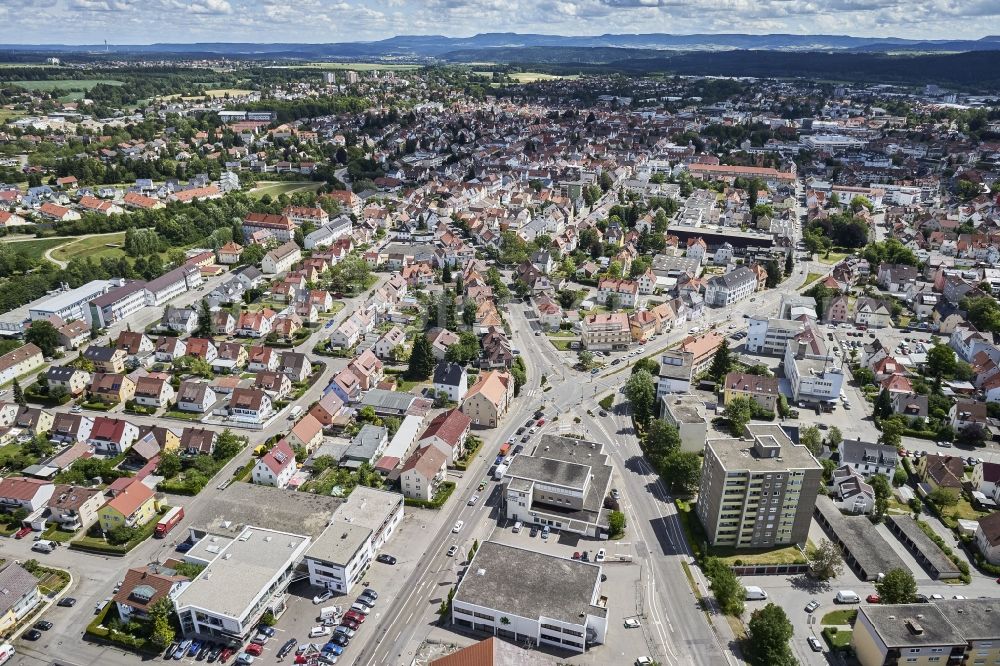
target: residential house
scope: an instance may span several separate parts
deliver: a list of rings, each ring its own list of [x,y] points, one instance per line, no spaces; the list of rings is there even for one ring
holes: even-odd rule
[[[242,246],[234,242],[230,241],[217,250],[217,258],[219,263],[225,265],[231,265],[239,263],[243,250]]]
[[[406,336],[402,328],[398,326],[394,326],[389,330],[383,334],[375,344],[373,348],[376,355],[382,359],[392,359],[395,350],[405,344]]]
[[[348,369],[358,377],[362,390],[368,390],[374,388],[382,379],[384,375],[383,370],[383,364],[369,348],[363,352],[352,360],[348,365]]]
[[[627,348],[632,340],[631,330],[627,314],[623,312],[588,314],[581,322],[581,345],[586,349],[592,351],[617,350]]]
[[[874,510],[875,500],[874,488],[866,482],[864,477],[851,466],[845,465],[834,470],[832,474],[832,484],[835,488],[834,497],[834,504],[842,511],[852,514],[869,514]]]
[[[439,362],[435,368],[433,376],[433,386],[435,395],[445,393],[449,401],[457,403],[461,402],[468,390],[468,377],[465,367],[459,363],[445,362]]]
[[[186,355],[206,362],[210,364],[217,358],[218,352],[213,340],[209,338],[203,338],[191,337],[186,340],[187,346]]]
[[[69,444],[85,441],[89,439],[94,423],[93,418],[82,414],[74,414],[63,412],[59,412],[55,414],[50,433],[50,439],[58,443]]]
[[[142,333],[130,331],[121,331],[116,341],[115,348],[123,350],[126,352],[128,358],[137,358],[150,355],[155,351],[155,344],[149,337]]]
[[[237,342],[223,342],[218,345],[217,356],[211,363],[213,371],[221,374],[238,372],[247,365],[249,359],[249,355],[246,348]]]
[[[926,418],[928,415],[928,396],[912,392],[903,392],[890,392],[890,396],[893,412],[895,414],[901,414],[909,418]]]
[[[892,326],[892,312],[890,307],[885,301],[868,297],[859,297],[855,305],[855,324],[862,325],[871,328],[883,328]]]
[[[287,440],[282,439],[274,447],[258,460],[252,471],[252,483],[281,488],[285,488],[296,471],[296,462],[294,453]]]
[[[212,332],[216,335],[232,335],[236,329],[236,320],[231,313],[225,310],[219,310],[212,315]]]
[[[347,319],[340,324],[333,332],[329,338],[331,346],[347,349],[353,348],[359,341],[361,334],[361,330],[353,319]]]
[[[138,438],[139,434],[138,427],[125,420],[102,416],[97,416],[94,420],[90,435],[87,441],[94,449],[96,453],[111,456],[115,456],[127,451]]]
[[[248,354],[248,369],[250,372],[277,371],[280,364],[280,356],[278,351],[274,348],[264,345],[253,345]]]
[[[496,428],[507,411],[514,396],[514,382],[511,374],[501,371],[483,371],[479,376],[476,382],[469,390],[462,404],[461,409],[471,420],[473,424],[484,427]]]
[[[959,434],[971,429],[985,431],[988,420],[988,416],[986,403],[974,400],[958,400],[951,407],[949,411],[949,417],[952,428]]]
[[[172,603],[174,598],[186,587],[188,578],[165,565],[157,563],[152,563],[128,569],[122,582],[113,598],[118,611],[118,617],[127,622],[133,619],[142,620],[149,617],[151,609],[164,599]]]
[[[981,461],[974,465],[970,478],[973,488],[978,491],[991,498],[995,497],[998,487],[1000,487],[1000,463]]]
[[[724,379],[723,392],[724,404],[729,405],[735,398],[749,398],[755,401],[760,408],[776,414],[779,394],[779,383],[777,378],[737,372],[729,372]]]
[[[933,454],[929,454],[922,457],[918,465],[918,474],[922,480],[933,488],[943,487],[961,490],[965,464],[962,457]]]
[[[242,337],[261,338],[265,337],[271,332],[274,321],[277,315],[274,311],[268,308],[264,308],[256,311],[246,311],[241,313],[239,320],[237,324],[235,334]]]
[[[84,350],[83,354],[83,358],[93,363],[96,372],[107,373],[123,373],[125,369],[125,362],[128,355],[124,350],[105,347],[95,345],[91,345]]]
[[[27,343],[5,354],[0,357],[0,384],[5,384],[39,367],[45,362],[41,349],[32,343]]]
[[[198,312],[193,308],[178,308],[171,306],[166,306],[161,322],[161,328],[183,335],[189,335],[194,333],[198,327]]]
[[[161,426],[145,426],[140,429],[140,439],[151,434],[161,451],[175,451],[179,450],[180,438],[174,431],[169,428]]]
[[[157,408],[163,408],[169,406],[174,400],[175,392],[171,384],[166,378],[157,376],[145,376],[137,379],[135,383],[134,399],[137,404]]]
[[[54,491],[47,505],[48,513],[46,520],[58,525],[60,529],[67,531],[87,530],[98,518],[98,511],[105,502],[104,492],[97,488],[84,488],[72,485],[62,484],[55,484]]]
[[[435,359],[440,361],[446,358],[448,348],[459,342],[459,336],[453,332],[445,328],[434,328],[426,333],[428,339],[431,344],[432,352]]]
[[[207,412],[216,401],[218,397],[214,391],[207,382],[199,380],[184,380],[177,391],[177,408],[182,411],[201,413]]]
[[[183,430],[180,440],[179,450],[188,455],[213,455],[218,438],[218,433],[209,429],[193,427],[188,427]]]
[[[1000,512],[994,512],[978,520],[978,526],[975,535],[975,542],[988,563],[995,565],[1000,564]]]
[[[666,350],[660,354],[659,370],[657,380],[657,403],[665,395],[671,393],[686,393],[690,391],[693,372],[694,354],[682,351]]]
[[[78,349],[87,343],[90,338],[91,327],[84,320],[75,320],[57,328],[59,344],[67,349]]]
[[[106,402],[117,403],[132,400],[136,389],[136,383],[128,376],[123,374],[103,373],[99,372],[94,374],[89,388],[89,392],[93,398]]]
[[[228,410],[230,418],[237,421],[252,423],[264,423],[273,413],[273,406],[271,398],[261,389],[237,388],[231,393]]]
[[[333,390],[327,393],[310,409],[309,414],[313,416],[320,422],[323,427],[328,427],[333,425],[335,421],[344,411],[345,403]]]
[[[8,476],[0,480],[0,509],[11,512],[21,509],[31,514],[45,506],[50,500],[55,490],[55,486],[48,481],[20,476]]]
[[[105,534],[119,527],[141,527],[157,516],[156,503],[153,491],[142,482],[135,480],[98,510],[98,521]]]
[[[279,372],[263,371],[257,373],[253,387],[259,389],[266,391],[273,401],[278,401],[284,399],[291,391],[291,382],[287,375]]]
[[[508,369],[512,366],[514,358],[512,346],[504,331],[500,327],[491,326],[481,340],[482,352],[479,367],[490,369]]]
[[[408,498],[429,501],[433,498],[441,482],[446,479],[447,465],[449,459],[446,453],[433,446],[427,446],[414,451],[403,466],[399,476],[400,486],[404,496]]]
[[[155,357],[157,361],[162,362],[171,363],[175,360],[187,354],[187,345],[185,341],[177,337],[169,336],[162,336],[155,342]]]
[[[3,591],[0,601],[0,632],[8,633],[34,610],[43,599],[38,587],[39,579],[24,568],[15,560],[0,569],[0,587]],[[15,651],[11,649],[5,653],[10,656]]]
[[[830,298],[827,303],[823,318],[823,322],[837,324],[849,322],[849,302],[846,295],[839,294]]]
[[[273,275],[287,272],[296,263],[301,260],[301,249],[294,241],[290,241],[266,253],[261,263],[261,270],[266,275]]]
[[[456,461],[465,453],[465,445],[470,431],[472,420],[459,409],[451,409],[438,414],[430,423],[420,436],[417,443],[419,447],[435,446],[445,453],[450,464]]]
[[[52,366],[47,369],[44,375],[49,387],[50,391],[55,388],[61,388],[66,390],[70,395],[75,396],[80,395],[90,383],[90,373],[67,365],[65,366]]]
[[[599,283],[597,297],[601,304],[612,303],[617,307],[630,308],[634,308],[637,302],[638,288],[638,284],[632,280],[602,279]]]
[[[884,476],[887,480],[891,481],[900,462],[900,458],[896,448],[891,446],[869,443],[858,440],[844,440],[839,447],[841,464],[849,467],[866,478],[876,474]]]
[[[306,381],[312,372],[312,366],[308,356],[300,352],[286,351],[281,354],[278,370],[287,376],[293,384]]]
[[[319,447],[323,441],[323,425],[317,418],[310,414],[306,414],[292,428],[287,438],[292,446],[300,446],[310,453]]]

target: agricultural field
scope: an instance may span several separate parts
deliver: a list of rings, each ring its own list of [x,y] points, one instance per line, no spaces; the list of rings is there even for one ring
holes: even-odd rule
[[[51,253],[52,257],[57,260],[67,262],[75,258],[84,258],[91,257],[97,260],[107,256],[114,257],[124,256],[123,246],[125,235],[125,231],[111,234],[104,234],[81,238],[77,240],[72,240],[60,246]]]
[[[175,99],[179,98],[185,100],[194,100],[201,99],[206,96],[212,98],[222,98],[228,96],[231,98],[244,96],[254,92],[253,90],[232,88],[227,88],[223,89],[210,89],[205,91],[205,95],[195,96],[183,96],[180,94],[176,94],[163,97],[163,99]]]
[[[82,79],[78,80],[68,79],[61,79],[59,80],[35,80],[13,81],[12,84],[25,89],[40,91],[73,91],[88,90],[100,84],[104,84],[116,86],[124,85],[122,81],[106,79]]]
[[[256,187],[248,192],[250,196],[259,199],[266,195],[270,195],[273,198],[283,194],[289,194],[297,192],[317,191],[324,183],[311,181],[274,182],[261,181],[257,183]]]
[[[12,109],[6,109],[0,108],[0,125],[10,120],[15,120],[22,117],[26,115],[26,112]]]

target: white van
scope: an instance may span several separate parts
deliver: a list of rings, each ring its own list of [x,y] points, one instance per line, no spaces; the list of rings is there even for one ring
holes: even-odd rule
[[[745,600],[766,600],[768,597],[768,593],[758,586],[747,586],[745,589]]]
[[[340,612],[340,608],[337,606],[329,606],[321,609],[319,616],[319,620],[326,620],[330,618],[335,618]]]
[[[834,600],[838,604],[853,604],[860,603],[860,598],[858,594],[850,590],[839,590]]]
[[[48,540],[40,540],[34,543],[31,549],[38,552],[46,553],[50,553],[55,549],[57,545],[55,542]]]

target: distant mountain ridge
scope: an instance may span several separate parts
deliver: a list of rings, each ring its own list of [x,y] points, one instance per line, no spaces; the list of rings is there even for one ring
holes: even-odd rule
[[[448,37],[440,35],[402,35],[375,41],[314,44],[232,42],[166,43],[110,46],[108,51],[119,54],[209,54],[238,57],[317,58],[386,57],[432,59],[460,51],[497,48],[512,49],[539,47],[640,49],[666,51],[715,51],[738,50],[774,51],[846,51],[869,52],[909,51],[928,52],[980,51],[1000,49],[1000,36],[990,36],[975,40],[918,40],[888,37],[859,37],[843,35],[801,35],[781,33],[758,35],[736,33],[679,35],[663,33],[627,34],[608,34],[592,36],[564,36],[527,33],[483,33],[468,37]],[[25,52],[104,53],[105,45],[9,45],[0,45],[0,51]]]

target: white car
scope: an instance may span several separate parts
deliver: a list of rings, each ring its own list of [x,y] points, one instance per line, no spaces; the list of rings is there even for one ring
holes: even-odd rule
[[[636,618],[628,618],[624,620],[624,628],[638,628],[641,626],[640,621]]]
[[[476,504],[479,499],[479,495],[474,495],[469,498],[469,499],[467,503],[468,506],[472,506]]]
[[[328,590],[319,595],[313,597],[313,604],[317,605],[321,604],[333,597],[333,592],[330,590]]]
[[[464,526],[464,521],[460,520],[455,523],[455,524],[452,531],[453,533],[457,533],[461,531],[461,530]]]
[[[315,626],[310,630],[309,637],[312,638],[330,635],[332,632],[332,628],[325,626]]]
[[[599,563],[605,561],[606,555],[606,550],[602,548],[597,551],[595,556],[594,561]]]
[[[639,656],[635,661],[635,666],[650,666],[655,663],[650,657],[646,656]]]

